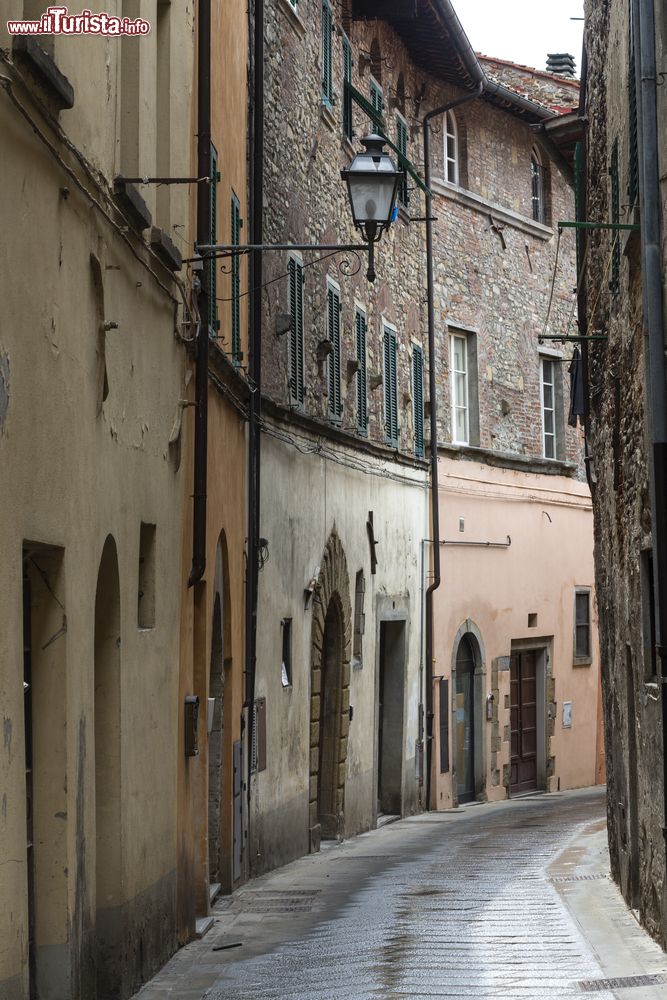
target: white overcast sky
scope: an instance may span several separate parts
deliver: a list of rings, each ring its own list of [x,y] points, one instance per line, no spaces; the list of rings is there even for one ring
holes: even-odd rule
[[[582,49],[583,21],[570,21],[570,17],[583,17],[583,0],[453,0],[453,5],[473,47],[477,52],[545,70],[547,53],[566,52],[575,56],[577,76],[579,75]]]

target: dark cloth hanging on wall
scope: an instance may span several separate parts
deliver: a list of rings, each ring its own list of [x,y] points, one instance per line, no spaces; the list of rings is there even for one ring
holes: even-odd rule
[[[584,411],[584,387],[581,355],[578,346],[575,346],[571,363],[569,368],[570,382],[570,406],[568,420],[569,425],[575,427],[577,424],[577,417],[580,417],[583,423]]]

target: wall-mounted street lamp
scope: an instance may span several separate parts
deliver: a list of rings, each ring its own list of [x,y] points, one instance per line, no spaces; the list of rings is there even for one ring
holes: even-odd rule
[[[397,167],[384,148],[385,139],[375,133],[361,140],[364,150],[356,155],[349,167],[341,172],[341,176],[347,183],[348,193],[354,224],[360,231],[365,244],[234,244],[196,245],[196,251],[206,257],[213,254],[228,257],[255,251],[268,251],[311,250],[331,253],[367,251],[369,256],[367,277],[370,282],[375,281],[374,247],[392,221],[399,185],[406,173]]]
[[[348,194],[355,226],[360,230],[369,247],[369,257],[368,280],[373,281],[375,277],[374,264],[374,245],[391,223],[393,216],[399,184],[405,176],[404,171],[397,169],[391,158],[384,150],[385,139],[373,133],[361,141],[365,151],[357,154],[348,168],[341,171],[341,176],[348,184]]]

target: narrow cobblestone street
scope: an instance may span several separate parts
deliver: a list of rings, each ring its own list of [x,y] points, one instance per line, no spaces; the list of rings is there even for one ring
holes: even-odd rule
[[[215,926],[206,938],[182,950],[139,995],[140,1000],[273,998],[307,1000],[438,997],[559,998],[594,993],[602,999],[655,1000],[666,995],[667,958],[639,927],[608,877],[603,790],[532,797],[495,805],[481,805],[404,820],[300,860],[249,885],[214,908]]]

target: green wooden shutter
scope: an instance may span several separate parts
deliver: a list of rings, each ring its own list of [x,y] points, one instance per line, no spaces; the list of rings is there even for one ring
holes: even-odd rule
[[[612,148],[611,157],[611,163],[609,172],[611,179],[611,222],[616,224],[620,223],[620,191],[619,168],[619,147],[618,138],[615,138]],[[612,231],[613,248],[612,253],[611,279],[609,286],[613,295],[617,295],[620,289],[621,248],[618,231]]]
[[[389,329],[385,329],[384,336],[384,377],[385,399],[385,427],[387,444],[398,447],[398,420],[397,397],[397,343],[396,334]]]
[[[414,420],[414,440],[415,454],[419,457],[424,457],[424,416],[423,393],[423,353],[421,347],[413,345],[413,398]]]
[[[333,347],[328,359],[329,383],[329,415],[334,420],[340,420],[342,413],[341,380],[341,342],[340,319],[340,299],[338,293],[332,288],[328,288],[328,335]]]
[[[232,257],[231,270],[231,303],[232,347],[232,359],[235,364],[239,364],[242,359],[240,329],[240,256],[236,255]],[[236,195],[232,191],[231,202],[231,244],[240,245],[241,220],[240,215],[240,204]]]
[[[384,103],[382,90],[375,80],[371,79],[370,86],[370,100],[372,108],[382,117],[384,113]],[[372,132],[377,132],[377,124],[371,119],[370,124]]]
[[[366,435],[368,431],[367,375],[366,333],[367,329],[365,316],[358,310],[355,317],[356,337],[356,356],[359,363],[359,369],[357,375],[357,428],[360,434]]]
[[[208,312],[209,336],[215,337],[220,327],[218,318],[217,299],[217,260],[215,256],[211,256],[207,263],[208,293]],[[217,166],[217,151],[211,143],[210,152],[210,165],[211,169],[209,241],[211,245],[217,244],[217,184],[219,180]]]
[[[293,258],[290,258],[288,267],[289,279],[290,332],[289,349],[289,383],[290,403],[301,407],[304,399],[304,369],[303,316],[303,265]]]
[[[322,8],[322,102],[329,106],[332,104],[333,90],[332,67],[332,33],[333,27],[331,6],[327,0],[323,0]]]
[[[343,116],[343,122],[344,134],[347,139],[351,141],[353,137],[353,102],[350,87],[352,80],[352,48],[348,37],[343,37],[343,63],[344,87]]]
[[[628,86],[629,140],[628,189],[629,204],[632,208],[637,204],[639,171],[638,156],[638,112],[636,78],[635,40],[636,34],[635,29],[634,0],[629,0],[629,33]]]
[[[402,117],[397,116],[396,120],[397,138],[397,147],[402,156],[407,158],[408,133],[406,123]],[[399,184],[398,193],[398,198],[399,204],[406,208],[408,207],[408,194],[407,175],[404,175]]]

